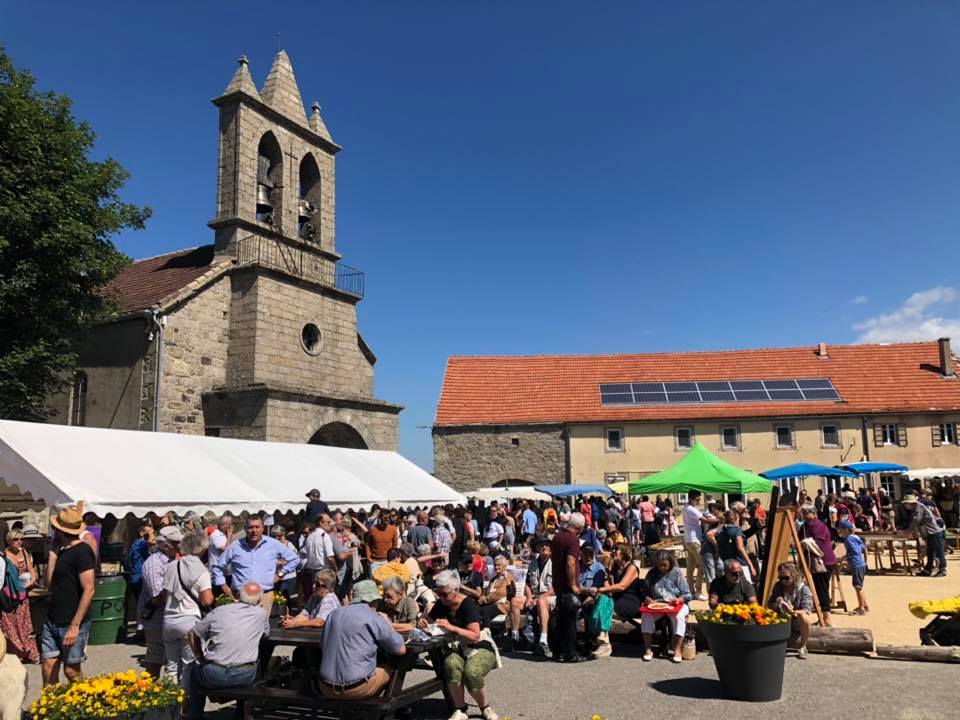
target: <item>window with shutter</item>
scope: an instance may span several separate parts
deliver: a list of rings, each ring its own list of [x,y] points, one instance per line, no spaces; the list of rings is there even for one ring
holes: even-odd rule
[[[898,423],[896,426],[897,445],[901,447],[906,447],[908,443],[907,442],[907,432],[905,424]]]
[[[934,447],[938,447],[942,445],[942,440],[941,425],[937,424],[933,424],[931,427],[932,440],[932,444]]]
[[[884,445],[884,433],[882,424],[874,424],[874,439],[876,447],[880,447]]]

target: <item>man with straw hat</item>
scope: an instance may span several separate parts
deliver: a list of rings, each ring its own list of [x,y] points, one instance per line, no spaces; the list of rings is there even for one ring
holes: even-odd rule
[[[901,501],[909,514],[909,524],[906,534],[924,539],[926,546],[926,564],[923,570],[917,573],[918,576],[927,576],[946,577],[945,538],[945,530],[942,523],[924,503],[920,502],[915,494],[906,493]],[[938,563],[937,571],[934,576],[934,563],[935,559]]]
[[[43,685],[59,684],[60,665],[63,664],[66,677],[70,682],[76,681],[80,675],[90,628],[89,611],[94,593],[96,558],[90,546],[80,539],[85,527],[81,508],[71,506],[63,509],[49,519],[55,532],[46,572],[46,580],[50,595],[48,616],[41,633],[41,653]]]

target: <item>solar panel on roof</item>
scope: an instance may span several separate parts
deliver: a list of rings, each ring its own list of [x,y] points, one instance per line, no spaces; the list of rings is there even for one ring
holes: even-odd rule
[[[840,400],[839,396],[836,390],[832,388],[827,389],[808,389],[802,390],[806,400]]]
[[[735,398],[734,394],[731,390],[723,391],[700,390],[703,402],[734,402]]]
[[[695,391],[691,392],[681,391],[679,392],[668,392],[667,397],[670,404],[678,403],[698,403],[701,401],[700,394]]]
[[[602,405],[633,405],[706,403],[802,401],[841,401],[840,396],[828,378],[799,379],[757,380],[658,382],[614,383],[599,385]]]

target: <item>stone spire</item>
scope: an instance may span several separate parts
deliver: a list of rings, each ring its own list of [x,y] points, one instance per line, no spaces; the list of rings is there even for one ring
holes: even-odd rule
[[[315,101],[311,107],[311,116],[309,122],[309,126],[313,132],[327,140],[333,142],[332,138],[320,114],[321,107],[318,102]]]
[[[262,100],[271,107],[285,116],[301,125],[306,125],[306,120],[303,103],[290,60],[285,51],[281,50],[277,54],[261,92]]]
[[[226,95],[238,91],[242,91],[247,94],[259,99],[259,94],[256,88],[250,73],[248,65],[248,58],[242,54],[238,60],[239,66],[223,94]]]

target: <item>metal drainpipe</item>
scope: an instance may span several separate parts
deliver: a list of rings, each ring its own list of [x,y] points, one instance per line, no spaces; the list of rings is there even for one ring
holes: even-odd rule
[[[155,336],[157,344],[155,366],[154,408],[153,417],[153,432],[159,432],[160,397],[162,370],[164,335],[164,330],[166,322],[166,317],[161,315],[157,309],[151,312],[151,325],[150,336]]]
[[[861,416],[862,432],[863,458],[863,462],[869,461],[869,446],[868,439],[867,420],[866,416]]]

